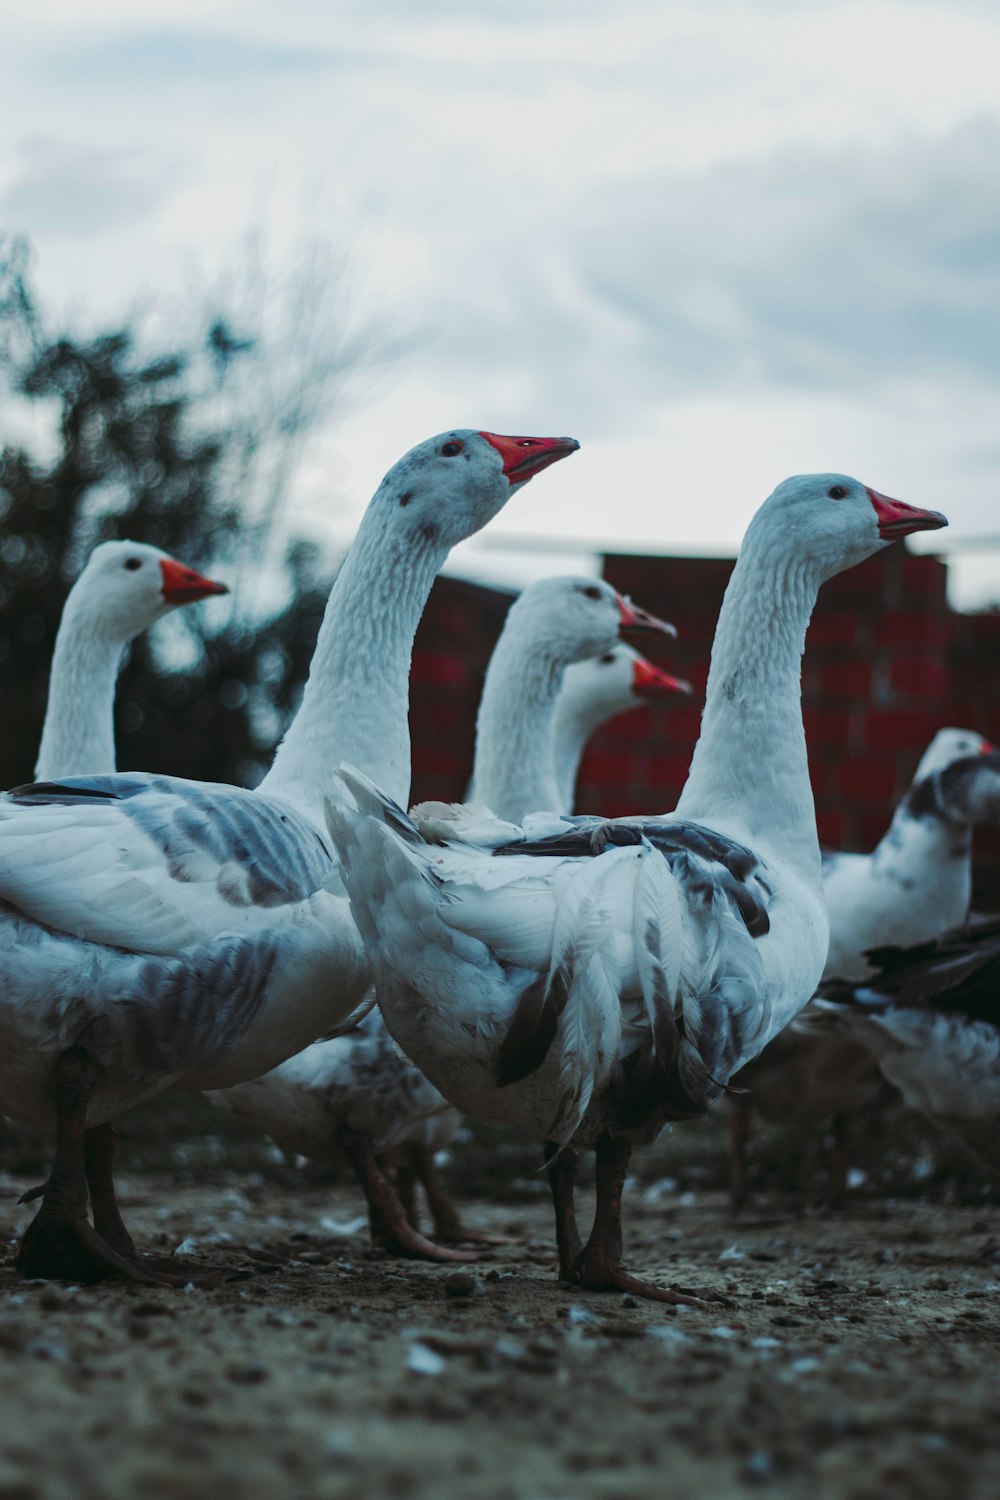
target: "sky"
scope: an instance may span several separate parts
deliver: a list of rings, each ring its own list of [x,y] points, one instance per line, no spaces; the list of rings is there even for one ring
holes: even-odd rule
[[[311,239],[329,243],[342,280],[339,313],[393,349],[327,417],[301,459],[289,523],[344,543],[383,472],[414,442],[455,426],[578,437],[582,451],[522,490],[489,529],[454,555],[453,570],[512,583],[587,563],[593,548],[732,554],[753,509],[788,473],[838,470],[899,498],[946,511],[952,528],[914,545],[949,552],[954,600],[966,608],[1000,600],[1000,8],[985,0],[715,0],[709,5],[662,0],[188,0],[39,0],[7,11],[0,63],[0,222],[31,237],[35,281],[46,303],[84,326],[155,297],[170,305],[225,274],[249,229],[263,233],[277,265]]]

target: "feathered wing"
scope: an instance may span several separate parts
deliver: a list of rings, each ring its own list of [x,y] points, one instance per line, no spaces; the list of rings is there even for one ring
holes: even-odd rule
[[[558,920],[558,908],[549,892],[543,955],[532,936],[528,947],[542,960],[535,968],[519,962],[517,942],[500,952],[489,937],[476,934],[472,917],[487,893],[474,885],[476,872],[482,870],[491,895],[511,900],[510,912],[544,892],[539,875],[531,868],[524,879],[510,861],[496,868],[482,851],[441,849],[425,843],[416,826],[400,824],[405,815],[357,772],[343,772],[357,803],[356,813],[342,803],[327,803],[328,823],[346,868],[354,915],[374,961],[380,994],[411,995],[416,1008],[425,1003],[442,1012],[452,1007],[456,1026],[477,1031],[480,1053],[489,1058],[495,1087],[513,1086],[543,1065],[558,1035],[558,1064],[553,1088],[552,1135],[568,1140],[596,1090],[604,1086],[616,1060],[621,1021],[617,990],[613,982],[615,934],[612,918],[596,890],[574,892],[571,915]],[[584,934],[571,916],[584,916],[588,928]],[[598,871],[598,885],[608,878]]]
[[[846,1019],[855,1011],[865,1014],[898,1010],[937,1010],[959,1014],[1000,1027],[1000,917],[974,921],[927,942],[909,948],[889,947],[871,950],[865,956],[875,967],[875,972],[858,985],[841,980],[822,984],[817,1008],[821,1013],[841,1012]]]
[[[568,1142],[578,1128],[595,1093],[607,1082],[620,1050],[622,1018],[619,958],[616,937],[623,860],[634,865],[631,851],[618,850],[615,859],[593,861],[564,887],[555,912],[549,981],[557,981],[565,993],[559,1038],[558,1105],[547,1134],[560,1143]]]
[[[775,1026],[757,938],[768,932],[770,889],[765,868],[751,851],[697,825],[624,825],[585,820],[489,850],[426,845],[417,829],[365,779],[352,772],[345,776],[356,798],[358,813],[330,811],[331,828],[348,872],[358,924],[395,973],[388,982],[411,985],[415,1002],[439,1010],[477,985],[499,1028],[493,1082],[502,1088],[523,1082],[544,1068],[555,1103],[549,1134],[568,1141],[596,1095],[611,1085],[623,1127],[658,1108],[666,1115],[701,1113]]]
[[[273,799],[237,789],[167,777],[124,775],[74,778],[16,789],[0,799],[0,898],[18,911],[56,931],[111,946],[165,954],[225,932],[254,932],[285,921],[293,908],[330,884],[334,861],[331,847],[316,829],[290,807]]]
[[[637,985],[645,1024],[627,1028],[619,1118],[626,1125],[657,1106],[678,1114],[701,1113],[776,1028],[758,940],[769,932],[772,889],[764,863],[750,850],[714,830],[686,822],[584,819],[538,839],[525,837],[497,854],[561,857],[582,869],[606,863],[615,850],[636,856],[621,867],[628,872],[628,890],[619,897],[619,921],[631,940],[620,990],[625,1002]]]

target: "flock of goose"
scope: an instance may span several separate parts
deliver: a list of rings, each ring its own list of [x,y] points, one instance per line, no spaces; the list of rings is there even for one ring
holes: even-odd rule
[[[331,594],[299,710],[256,790],[115,770],[111,710],[122,647],[168,609],[226,589],[152,548],[119,541],[98,548],[68,598],[52,665],[49,707],[34,783],[0,795],[0,1111],[55,1126],[54,1161],[19,1249],[18,1268],[28,1278],[175,1280],[175,1266],[139,1254],[120,1215],[114,1184],[115,1117],[167,1089],[205,1091],[295,1153],[349,1161],[365,1190],[373,1234],[392,1251],[442,1260],[470,1258],[458,1245],[475,1239],[440,1184],[433,1158],[465,1114],[533,1134],[543,1145],[553,1199],[561,1280],[676,1303],[697,1298],[639,1280],[623,1266],[620,1206],[630,1151],[729,1093],[745,1132],[749,1106],[788,1094],[787,1110],[841,1109],[844,1090],[890,1079],[910,1101],[977,1143],[1000,1114],[1000,1031],[995,1000],[1000,922],[960,929],[968,914],[970,828],[1000,819],[1000,755],[973,733],[941,731],[883,842],[871,856],[820,857],[798,684],[806,629],[821,582],[908,533],[947,523],[840,474],[799,476],[781,483],[751,520],[718,620],[699,742],[676,810],[609,820],[571,815],[576,768],[592,729],[642,696],[688,690],[622,642],[635,632],[673,633],[599,579],[553,578],[528,589],[511,609],[485,681],[469,801],[407,808],[409,788],[408,680],[413,637],[435,576],[453,545],[485,526],[518,489],[579,444],[458,429],[417,445],[389,471],[370,503]],[[573,1211],[577,1155],[596,1152],[596,1216],[585,1239]],[[433,1236],[417,1228],[417,1184],[431,1206]]]

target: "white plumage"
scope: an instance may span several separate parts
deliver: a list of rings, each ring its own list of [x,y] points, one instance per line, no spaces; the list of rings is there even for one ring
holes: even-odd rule
[[[211,1095],[214,1101],[272,1136],[283,1149],[323,1161],[348,1155],[367,1195],[373,1236],[388,1250],[430,1258],[446,1258],[407,1219],[380,1169],[391,1153],[394,1165],[413,1171],[427,1189],[438,1234],[451,1239],[470,1238],[434,1177],[427,1121],[432,1117],[435,1144],[445,1144],[460,1118],[412,1063],[404,1060],[377,1013],[348,1034],[314,1045],[260,1078]],[[591,685],[598,689],[604,718],[610,702],[626,696],[616,682],[609,693],[608,678],[624,677],[628,703],[636,677],[664,691],[663,682],[674,682],[616,643],[622,628],[673,630],[621,600],[613,588],[597,579],[568,577],[543,580],[529,588],[510,610],[487,674],[479,717],[473,783],[484,803],[525,811],[546,805],[557,794],[552,723],[563,669],[569,661],[590,666],[583,656],[623,652],[627,672],[591,674]],[[445,827],[472,837],[481,820],[495,828],[494,815],[484,808],[427,804],[415,813],[427,827]],[[588,720],[576,685],[573,711],[579,734],[585,735]],[[583,746],[568,741],[575,765]]]
[[[334,765],[347,750],[383,774],[404,798],[408,787],[407,681],[413,634],[436,571],[453,544],[487,522],[521,483],[577,446],[572,440],[512,438],[460,430],[419,445],[390,470],[371,503],[331,595],[301,707],[257,792],[138,774],[79,778],[17,790],[0,801],[0,1108],[27,1118],[58,1121],[56,1165],[19,1260],[28,1274],[90,1278],[111,1272],[142,1278],[120,1219],[98,1208],[111,1195],[109,1163],[99,1186],[84,1161],[81,1127],[98,1128],[130,1103],[166,1088],[220,1088],[257,1075],[350,1018],[370,988],[370,970],[341,889],[336,860],[319,821]],[[82,1216],[89,1184],[96,1230]]]
[[[909,530],[944,524],[942,517],[895,503],[840,475],[805,476],[782,484],[752,522],[724,602],[715,641],[701,738],[676,813],[654,819],[552,821],[551,834],[504,847],[505,829],[478,848],[467,843],[432,846],[364,776],[344,771],[355,800],[328,807],[329,826],[341,853],[352,906],[373,962],[383,1014],[399,1043],[453,1103],[482,1119],[519,1125],[555,1145],[595,1144],[598,1152],[598,1210],[590,1241],[582,1250],[555,1183],[562,1275],[594,1287],[616,1286],[675,1301],[681,1294],[647,1287],[620,1268],[618,1204],[631,1142],[651,1138],[667,1119],[703,1112],[729,1080],[805,1004],[820,977],[828,936],[800,707],[799,658],[820,582]],[[672,922],[672,906],[634,928],[643,863],[662,859],[681,914],[681,953],[675,995],[667,990],[660,930]],[[643,942],[657,950],[659,968],[639,960]]]
[[[89,772],[108,772],[116,770],[113,710],[116,683],[125,648],[130,641],[175,607],[228,592],[227,586],[203,576],[154,546],[128,541],[110,541],[97,545],[67,596],[55,642],[45,718],[35,772],[36,780]]]

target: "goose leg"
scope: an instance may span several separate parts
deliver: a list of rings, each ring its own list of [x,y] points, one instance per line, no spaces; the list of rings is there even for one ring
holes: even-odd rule
[[[120,1214],[114,1185],[113,1170],[117,1141],[117,1134],[113,1125],[108,1123],[84,1131],[84,1162],[95,1230],[112,1249],[129,1261],[137,1262],[138,1253]]]
[[[615,1140],[605,1132],[596,1142],[596,1211],[590,1238],[572,1269],[572,1280],[591,1290],[620,1290],[651,1300],[703,1308],[709,1305],[704,1298],[679,1290],[655,1286],[627,1273],[622,1266],[621,1199],[631,1148],[626,1142]]]
[[[423,1185],[433,1219],[436,1238],[445,1243],[504,1244],[512,1242],[509,1236],[495,1235],[469,1228],[463,1223],[457,1207],[445,1187],[434,1161],[434,1152],[424,1143],[412,1143],[408,1152],[415,1178]]]
[[[559,1279],[564,1282],[574,1281],[573,1269],[582,1254],[583,1246],[575,1213],[574,1194],[579,1158],[577,1152],[568,1146],[560,1151],[558,1143],[550,1141],[545,1143],[544,1152],[547,1173],[553,1200],[559,1261]]]
[[[734,1094],[730,1099],[730,1210],[735,1216],[745,1208],[748,1200],[747,1165],[748,1147],[752,1132],[753,1117],[751,1107],[744,1097]]]
[[[417,1190],[418,1182],[418,1174],[408,1155],[406,1160],[398,1164],[395,1169],[395,1181],[396,1191],[408,1220],[415,1229],[419,1229],[419,1210]]]
[[[23,1236],[17,1260],[18,1271],[28,1279],[57,1279],[91,1283],[115,1277],[147,1285],[154,1280],[104,1239],[87,1221],[88,1189],[85,1138],[85,1122],[88,1097],[101,1070],[81,1047],[74,1047],[60,1055],[55,1069],[56,1149],[52,1170],[42,1192],[42,1205]]]
[[[424,1236],[410,1223],[399,1197],[378,1164],[370,1138],[363,1132],[344,1126],[337,1133],[338,1142],[348,1158],[366,1196],[372,1241],[392,1254],[443,1262],[465,1262],[474,1257],[436,1244]]]

